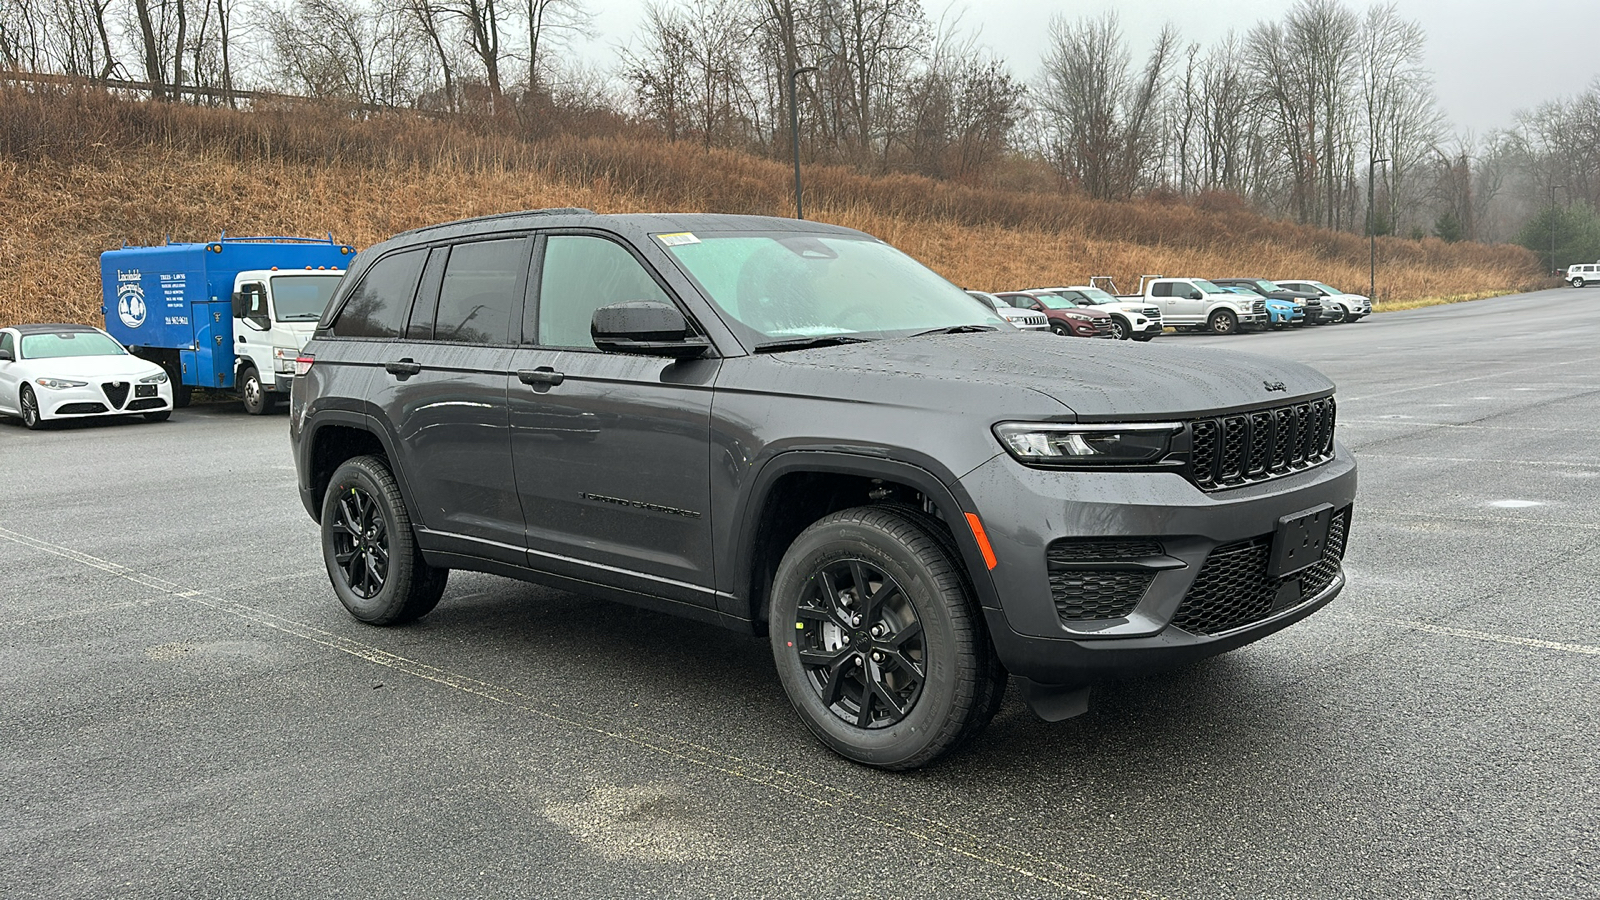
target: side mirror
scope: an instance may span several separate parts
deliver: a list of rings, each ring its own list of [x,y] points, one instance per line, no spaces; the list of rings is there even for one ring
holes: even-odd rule
[[[0,362],[10,362],[14,361],[14,357],[12,351],[8,349],[0,349]]]
[[[594,311],[591,321],[591,336],[596,347],[602,351],[683,359],[702,356],[710,345],[706,337],[690,336],[688,321],[679,310],[671,304],[653,301],[628,301],[600,307]]]
[[[1203,298],[1203,294],[1198,290],[1191,290],[1188,295],[1188,299],[1195,300],[1199,300]]]
[[[234,292],[231,297],[231,311],[233,319],[244,318],[248,309],[247,301],[244,295],[240,292]]]

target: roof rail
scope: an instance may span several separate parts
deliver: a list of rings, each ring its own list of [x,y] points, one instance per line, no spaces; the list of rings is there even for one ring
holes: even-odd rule
[[[224,230],[216,241],[206,243],[237,242],[313,243],[320,244],[338,245],[330,231],[325,238],[311,238],[295,236],[259,236],[229,237]]]
[[[465,224],[528,216],[577,215],[595,215],[594,211],[586,208],[569,207],[514,211],[491,214],[439,223],[408,230],[403,234],[416,234],[447,227]]]

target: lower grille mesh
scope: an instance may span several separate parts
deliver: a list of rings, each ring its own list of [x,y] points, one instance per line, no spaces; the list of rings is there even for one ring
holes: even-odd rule
[[[1331,520],[1322,559],[1311,567],[1284,578],[1273,578],[1266,575],[1272,542],[1269,535],[1217,547],[1210,554],[1170,624],[1192,634],[1207,635],[1218,634],[1262,620],[1282,608],[1308,600],[1325,590],[1337,576],[1344,553],[1351,509],[1345,508]],[[1291,583],[1297,583],[1286,598],[1280,597],[1281,589]]]
[[[1165,552],[1157,541],[1130,539],[1090,539],[1062,539],[1052,542],[1047,549],[1047,559],[1050,564],[1049,579],[1053,601],[1062,621],[1104,620],[1129,616],[1143,597],[1155,576],[1153,569],[1099,568],[1095,564],[1114,564],[1160,556]]]

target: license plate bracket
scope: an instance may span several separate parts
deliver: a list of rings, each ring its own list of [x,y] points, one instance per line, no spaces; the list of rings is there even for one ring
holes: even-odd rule
[[[1299,572],[1322,560],[1328,537],[1334,509],[1333,504],[1323,504],[1317,507],[1278,518],[1268,568],[1269,577],[1280,578]]]

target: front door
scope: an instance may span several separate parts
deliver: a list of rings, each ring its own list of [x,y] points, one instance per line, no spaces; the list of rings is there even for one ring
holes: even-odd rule
[[[673,301],[645,264],[623,244],[596,234],[550,234],[544,239],[536,289],[530,292],[523,347],[514,352],[510,388],[512,455],[525,519],[529,566],[537,569],[703,606],[715,606],[709,501],[710,411],[717,359],[681,360],[598,351],[590,338],[590,320],[596,307],[631,300]]]

